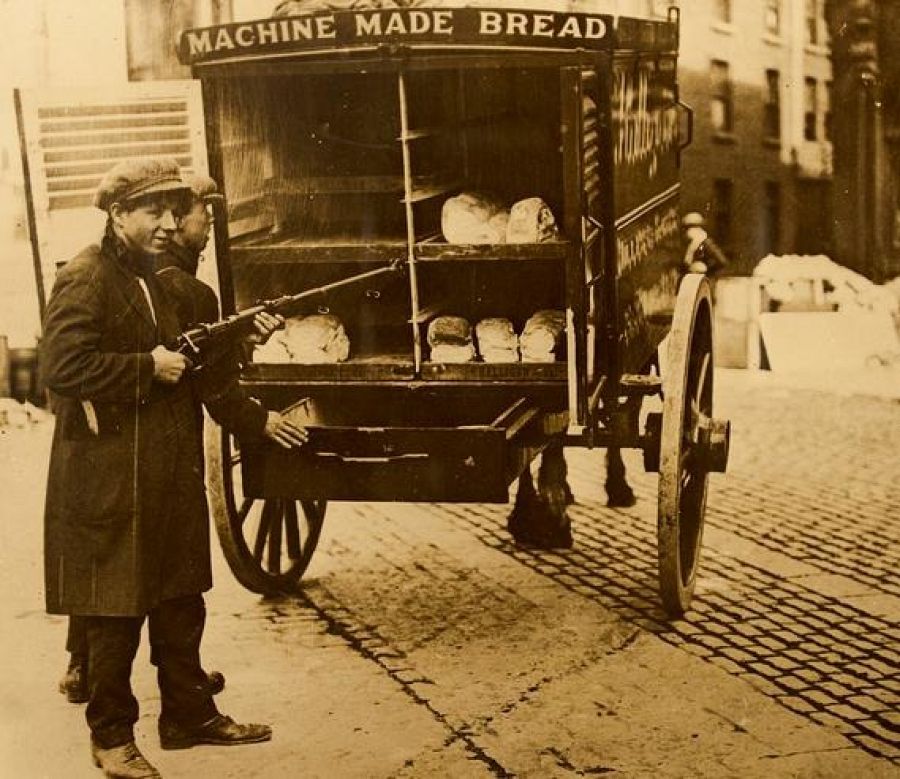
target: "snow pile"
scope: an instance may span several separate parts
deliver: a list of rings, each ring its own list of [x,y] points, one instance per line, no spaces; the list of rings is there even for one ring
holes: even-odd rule
[[[758,321],[768,363],[772,370],[828,372],[900,367],[900,341],[895,323],[900,322],[900,298],[889,285],[877,285],[861,275],[834,262],[826,256],[768,255],[759,262],[753,274],[769,298],[768,312],[759,313]],[[896,384],[896,376],[891,374],[889,381]]]
[[[50,419],[53,415],[27,401],[20,402],[12,398],[4,397],[0,399],[0,431],[4,428],[25,428],[33,424],[39,423]]]
[[[861,275],[833,261],[825,255],[784,255],[778,256],[770,254],[763,258],[754,269],[753,275],[766,281],[764,288],[770,299],[778,303],[780,309],[830,310],[834,311],[886,313],[896,317],[900,312],[900,297],[885,285],[877,285]]]

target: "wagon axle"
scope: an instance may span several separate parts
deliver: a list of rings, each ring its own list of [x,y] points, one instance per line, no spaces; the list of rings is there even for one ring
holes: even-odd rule
[[[701,412],[697,411],[691,414],[691,430],[686,432],[688,447],[685,454],[690,460],[690,467],[707,472],[724,473],[727,468],[730,446],[731,429],[729,420],[712,418]],[[644,434],[640,439],[640,445],[643,451],[643,461],[646,472],[659,472],[663,413],[654,411],[648,415]]]

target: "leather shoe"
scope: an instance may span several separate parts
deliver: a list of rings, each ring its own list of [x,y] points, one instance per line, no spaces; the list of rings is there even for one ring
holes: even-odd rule
[[[91,741],[91,752],[94,764],[103,770],[106,776],[112,779],[162,779],[160,774],[143,756],[133,741],[121,746],[108,749],[103,749]]]
[[[229,717],[219,714],[207,723],[196,727],[189,728],[164,720],[159,720],[159,733],[161,747],[166,750],[184,749],[200,744],[226,746],[264,742],[271,739],[272,731],[268,725],[237,723]]]
[[[67,700],[71,703],[78,704],[87,702],[89,699],[89,691],[87,681],[87,672],[86,665],[79,661],[73,659],[70,663],[68,668],[65,674],[60,681],[58,687],[60,693],[66,696]]]

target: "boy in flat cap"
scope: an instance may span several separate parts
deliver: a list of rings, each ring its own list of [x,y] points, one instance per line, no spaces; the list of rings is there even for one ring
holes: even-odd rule
[[[94,762],[110,777],[133,779],[160,776],[135,746],[133,730],[139,707],[131,691],[130,676],[144,618],[149,620],[150,641],[161,693],[160,737],[163,748],[181,748],[200,743],[228,745],[264,741],[272,735],[267,725],[241,725],[218,713],[200,663],[200,645],[205,617],[202,593],[211,587],[209,533],[195,403],[190,384],[182,379],[189,367],[187,358],[164,347],[181,333],[176,311],[155,277],[154,258],[169,247],[178,217],[189,209],[190,194],[174,161],[142,160],[118,163],[100,183],[93,203],[108,213],[106,231],[99,245],[90,245],[58,272],[44,321],[43,366],[57,420],[51,452],[45,511],[45,581],[48,613],[82,616],[86,634],[89,670],[89,700],[86,713]]]
[[[157,278],[176,308],[181,328],[185,330],[198,324],[213,322],[219,318],[219,304],[214,291],[196,277],[202,252],[207,245],[214,220],[212,208],[221,198],[215,180],[203,174],[184,177],[192,197],[187,212],[181,216],[168,249],[156,256]],[[286,448],[302,445],[307,439],[306,431],[275,411],[266,411],[255,401],[245,395],[238,382],[241,347],[235,343],[208,355],[206,364],[194,382],[198,403],[198,421],[203,426],[199,403],[203,403],[215,421],[241,438],[257,438],[263,435]],[[255,332],[247,339],[253,343],[263,343],[277,329],[284,325],[283,317],[263,312],[254,318]]]

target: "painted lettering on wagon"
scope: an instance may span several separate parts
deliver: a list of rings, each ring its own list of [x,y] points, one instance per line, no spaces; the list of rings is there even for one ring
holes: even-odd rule
[[[337,12],[290,17],[188,30],[182,36],[180,50],[182,61],[197,62],[242,52],[264,52],[268,50],[299,50],[339,45],[363,45],[382,42],[477,44],[503,43],[566,48],[589,47],[607,43],[610,28],[608,17],[587,14],[477,9],[398,9]]]
[[[672,150],[679,141],[679,127],[678,114],[675,105],[668,101],[662,105],[651,105],[650,73],[644,68],[637,71],[630,69],[620,71],[614,81],[612,103],[618,128],[614,151],[615,165],[626,165],[649,161],[649,176],[656,176],[659,155]]]
[[[618,271],[620,275],[650,257],[659,246],[679,231],[679,219],[678,210],[674,205],[661,211],[654,212],[651,218],[643,220],[635,226],[625,228],[618,233],[617,238]]]

